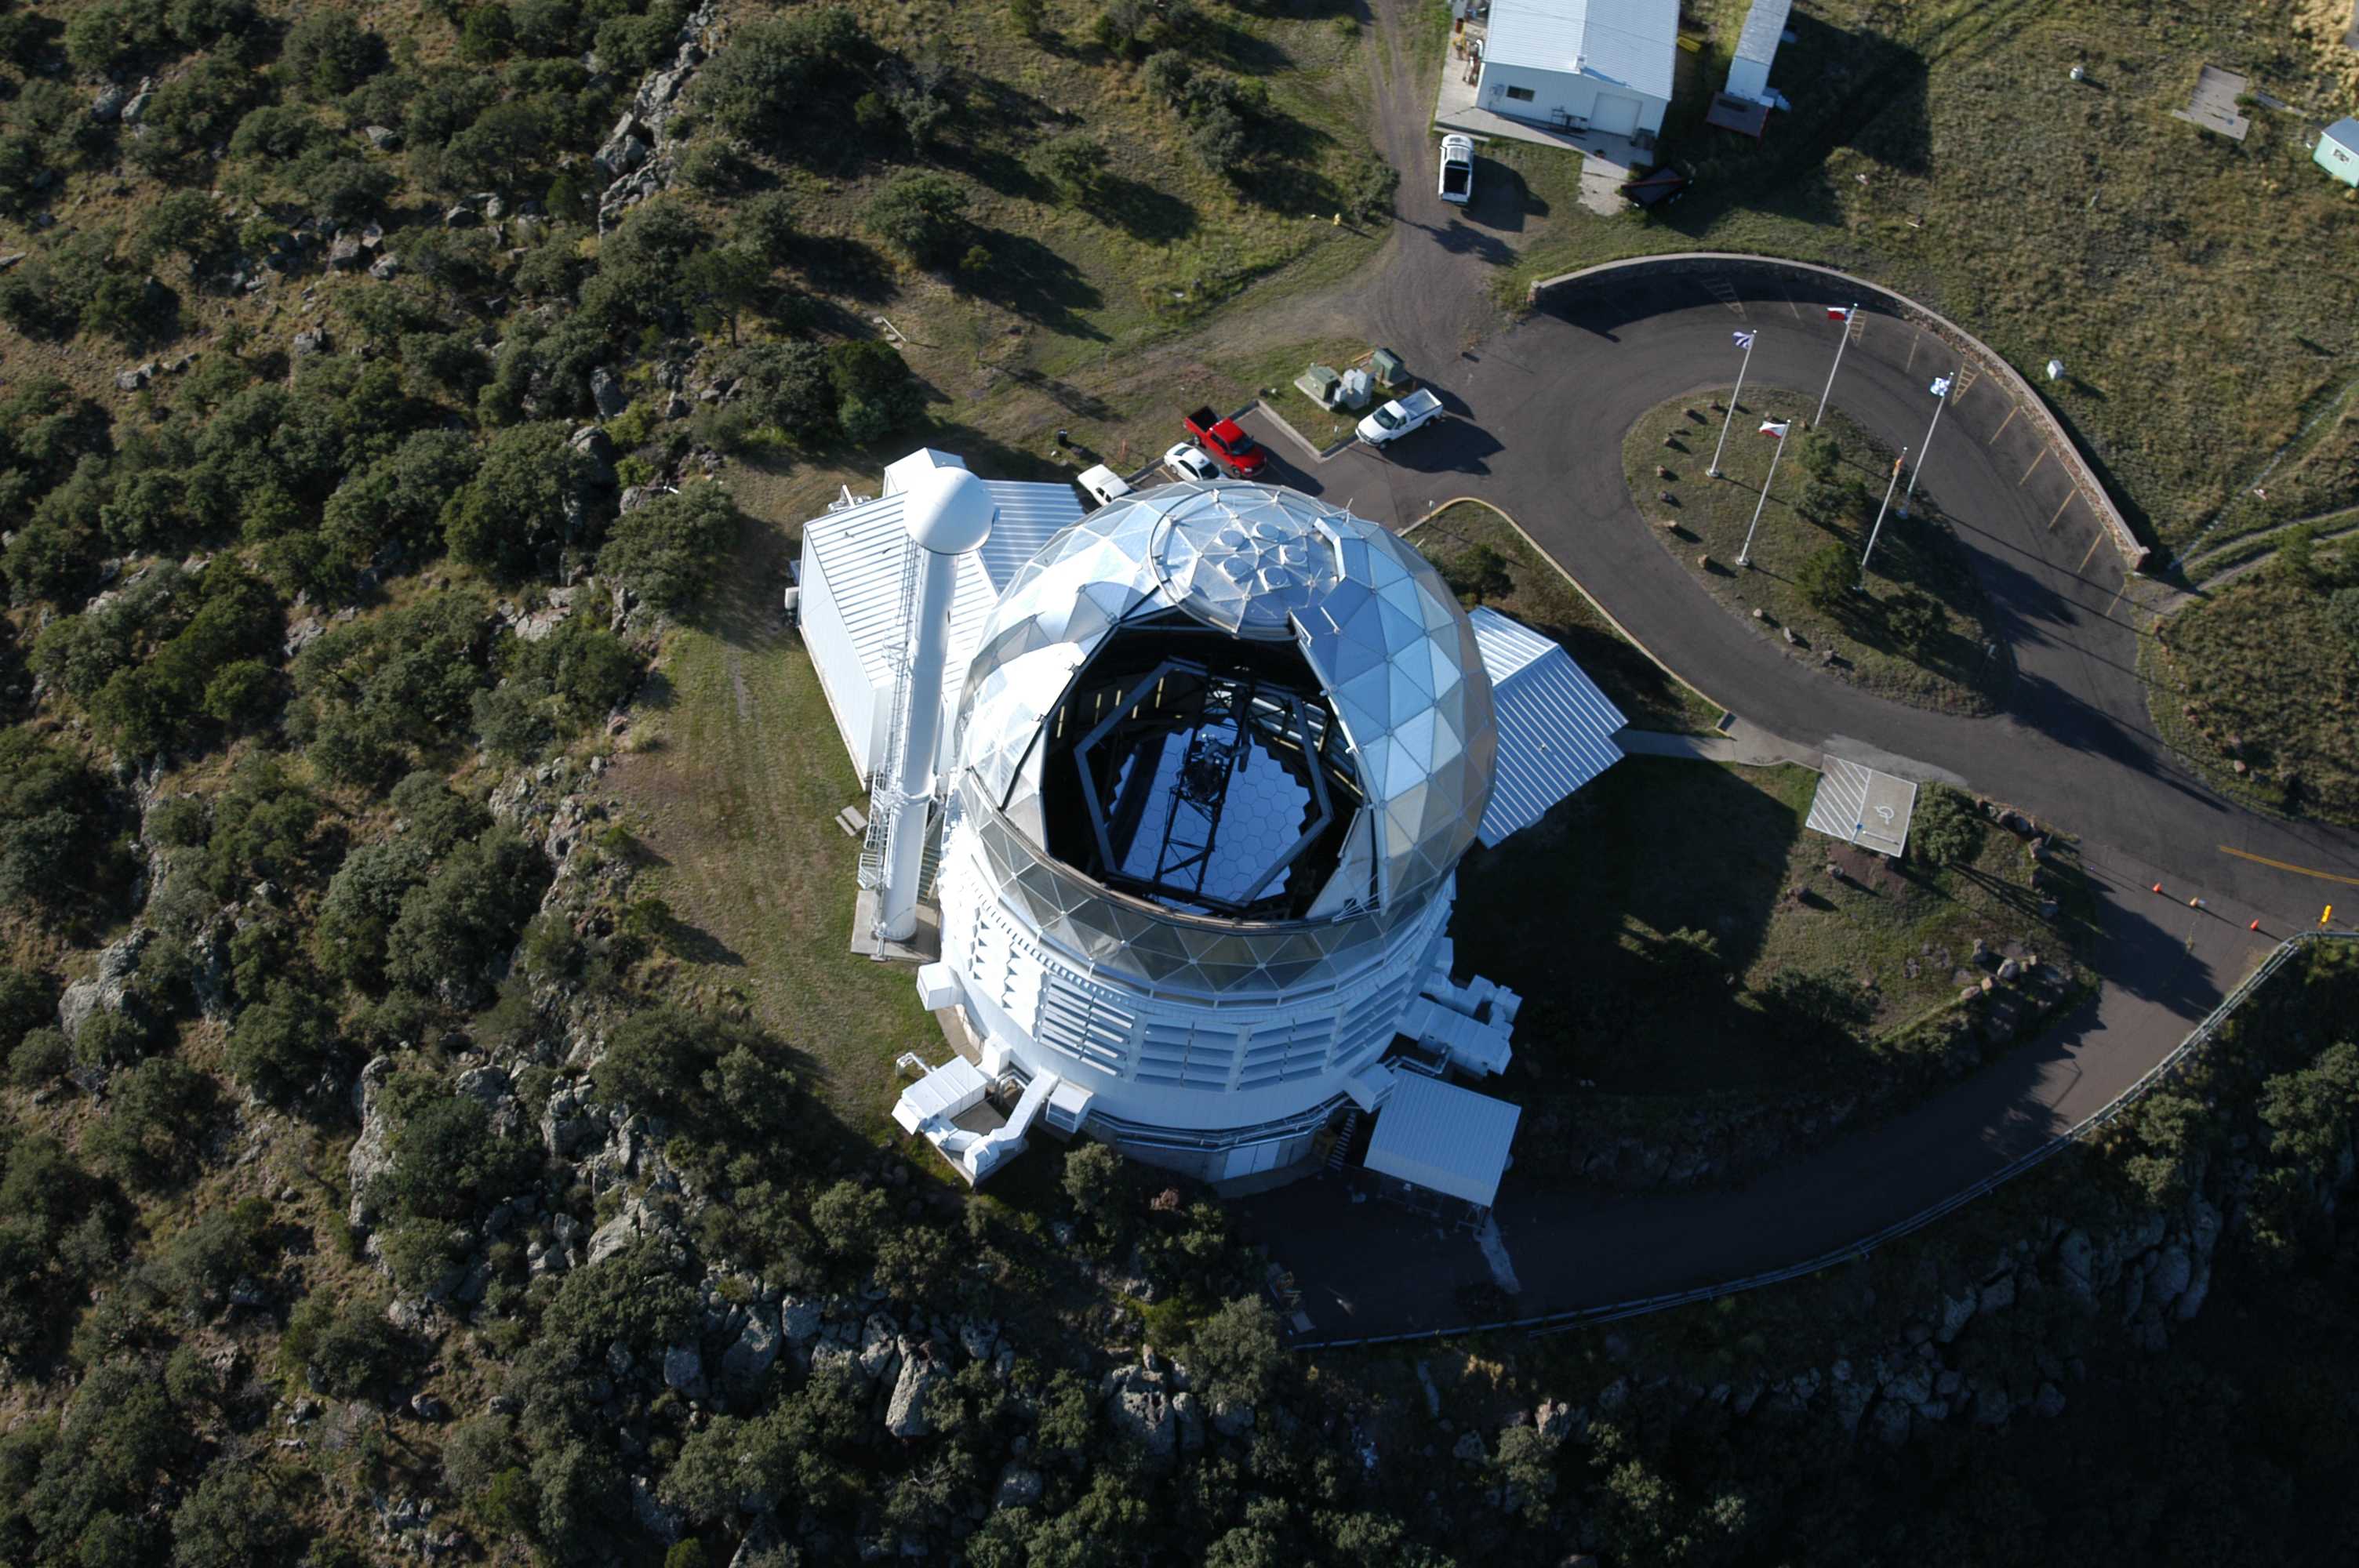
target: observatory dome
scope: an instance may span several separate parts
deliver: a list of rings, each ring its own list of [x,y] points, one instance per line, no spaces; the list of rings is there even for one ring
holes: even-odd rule
[[[1065,914],[1092,892],[1153,920],[1265,927],[1365,920],[1381,931],[1419,909],[1474,841],[1492,790],[1495,741],[1492,689],[1470,621],[1421,556],[1380,527],[1287,488],[1224,481],[1165,485],[1131,495],[1058,534],[1017,573],[988,618],[965,676],[956,742],[960,791],[1005,874],[1019,872]],[[1101,907],[1061,933],[1092,947],[1139,942],[1142,925]],[[1238,978],[1295,944],[1259,945],[1236,958]],[[1200,950],[1189,965],[1198,981],[1225,989]],[[1339,958],[1334,940],[1310,940],[1302,955]]]

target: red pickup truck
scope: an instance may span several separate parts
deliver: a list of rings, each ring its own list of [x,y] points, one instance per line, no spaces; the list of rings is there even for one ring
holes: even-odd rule
[[[1266,465],[1266,455],[1233,418],[1219,417],[1209,406],[1199,407],[1182,416],[1186,429],[1221,466],[1235,477],[1247,480],[1258,475]]]

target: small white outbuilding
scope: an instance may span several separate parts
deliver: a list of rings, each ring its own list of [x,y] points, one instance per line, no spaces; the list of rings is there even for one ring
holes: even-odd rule
[[[1647,146],[1658,134],[1673,92],[1680,0],[1495,0],[1489,18],[1477,94],[1479,107],[1503,115],[1567,129],[1627,136]]]

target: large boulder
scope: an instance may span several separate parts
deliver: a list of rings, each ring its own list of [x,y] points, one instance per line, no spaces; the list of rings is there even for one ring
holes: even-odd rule
[[[629,406],[629,399],[619,379],[610,368],[602,366],[592,371],[588,384],[593,404],[602,418],[614,418],[624,413]]]
[[[927,1404],[932,1391],[947,1374],[928,1357],[921,1353],[905,1357],[887,1402],[886,1425],[892,1436],[908,1439],[927,1436],[933,1429]]]
[[[347,1222],[360,1227],[374,1222],[373,1189],[379,1178],[390,1174],[395,1163],[390,1149],[391,1129],[383,1089],[391,1077],[394,1065],[390,1056],[379,1055],[364,1065],[353,1092],[363,1128],[348,1153],[347,1171],[350,1197]]]
[[[663,1379],[667,1388],[690,1400],[701,1400],[705,1397],[706,1390],[701,1354],[696,1345],[674,1345],[666,1350],[663,1362]]]
[[[1933,1336],[1939,1343],[1947,1344],[1952,1341],[1975,1314],[1978,1304],[1978,1292],[1971,1286],[1957,1296],[1945,1296],[1940,1307]]]
[[[757,1302],[749,1311],[745,1323],[735,1340],[722,1355],[721,1379],[723,1391],[733,1401],[750,1401],[779,1353],[783,1341],[777,1308]]]
[[[1038,1472],[1012,1462],[1003,1471],[994,1497],[994,1509],[1005,1509],[1027,1506],[1038,1501],[1044,1491],[1043,1480]]]
[[[1143,1366],[1119,1369],[1108,1377],[1106,1410],[1109,1422],[1117,1434],[1135,1444],[1149,1471],[1166,1471],[1175,1464],[1180,1445],[1180,1420],[1170,1400],[1172,1392],[1165,1377]]]

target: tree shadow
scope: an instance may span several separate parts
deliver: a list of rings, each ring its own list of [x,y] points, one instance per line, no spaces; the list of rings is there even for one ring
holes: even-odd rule
[[[1029,389],[1042,393],[1066,413],[1076,417],[1098,421],[1110,421],[1119,416],[1114,406],[1096,395],[1060,379],[1049,376],[1028,366],[1007,371],[1008,378]]]
[[[1095,215],[1100,216],[1135,239],[1165,243],[1186,239],[1197,230],[1198,213],[1193,205],[1180,197],[1138,180],[1109,176],[1101,178],[1089,205]]]
[[[1093,341],[1108,341],[1108,336],[1077,313],[1102,306],[1103,297],[1073,264],[1037,240],[1001,230],[986,231],[982,246],[989,252],[989,264],[975,273],[962,275],[962,287],[1063,335]]]
[[[890,300],[896,291],[891,269],[883,254],[867,243],[851,236],[816,233],[798,236],[788,262],[795,271],[809,280],[864,305],[879,305]]]

